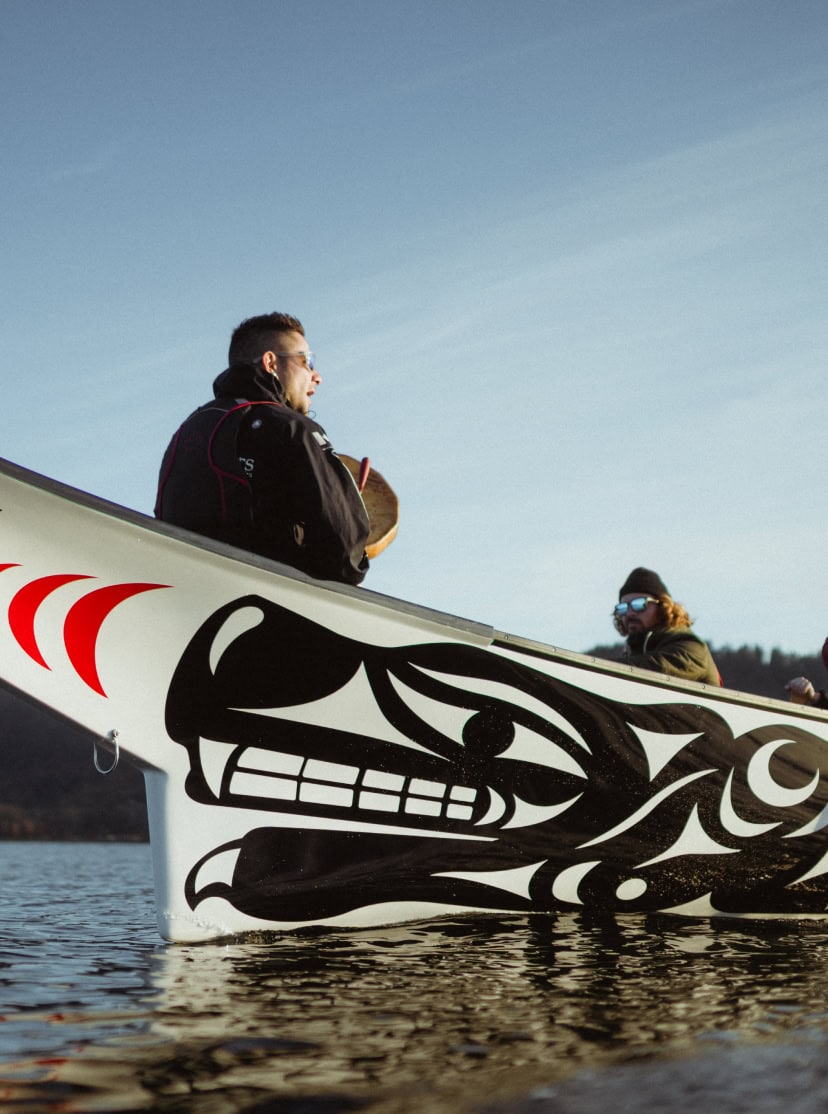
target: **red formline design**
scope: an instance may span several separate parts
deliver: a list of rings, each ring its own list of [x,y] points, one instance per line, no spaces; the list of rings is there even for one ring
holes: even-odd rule
[[[71,606],[64,621],[63,632],[64,642],[70,662],[82,681],[98,694],[106,697],[98,672],[96,658],[97,639],[103,622],[115,607],[128,598],[147,591],[169,587],[165,584],[132,582],[101,587],[88,592]],[[17,590],[8,607],[8,620],[10,631],[20,647],[33,661],[47,669],[51,669],[40,651],[34,630],[37,611],[48,595],[62,586],[75,581],[94,578],[86,574],[54,574],[36,579]],[[11,564],[0,564],[0,572],[19,565]]]
[[[98,675],[95,652],[98,633],[104,620],[115,607],[126,599],[143,592],[169,587],[169,585],[150,583],[128,583],[99,588],[85,595],[72,606],[67,615],[64,626],[64,640],[69,658],[77,673],[87,685],[102,696],[107,697]]]
[[[8,610],[8,622],[13,635],[20,646],[35,662],[48,669],[50,668],[40,652],[34,631],[35,614],[45,598],[58,588],[73,581],[92,578],[84,574],[53,574],[32,581],[19,590],[11,600]]]

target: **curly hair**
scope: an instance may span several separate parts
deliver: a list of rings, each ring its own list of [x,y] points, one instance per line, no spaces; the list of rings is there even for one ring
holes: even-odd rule
[[[690,628],[694,621],[690,616],[685,607],[666,594],[662,594],[656,597],[659,620],[657,626],[669,628],[685,627]],[[619,617],[613,611],[613,623],[618,633],[623,635],[626,633]]]
[[[228,360],[230,365],[243,362],[256,362],[267,350],[276,350],[279,335],[289,332],[296,332],[304,336],[304,329],[300,321],[295,317],[286,313],[274,312],[248,318],[241,322],[232,333],[229,347]]]
[[[658,608],[661,621],[660,625],[670,628],[681,627],[690,628],[694,621],[690,616],[685,607],[667,595],[659,595],[658,600]]]

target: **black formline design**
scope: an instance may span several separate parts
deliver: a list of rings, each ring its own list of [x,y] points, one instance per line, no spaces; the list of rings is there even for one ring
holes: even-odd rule
[[[820,770],[826,743],[804,728],[771,723],[736,737],[723,714],[680,694],[670,703],[635,704],[614,700],[487,649],[451,642],[387,648],[357,642],[265,599],[248,595],[217,610],[193,637],[172,678],[166,705],[167,732],[190,754],[186,793],[201,805],[256,810],[258,823],[242,839],[216,847],[190,869],[185,892],[191,908],[216,895],[251,917],[280,924],[319,921],[379,903],[430,902],[440,906],[532,912],[574,906],[611,911],[691,910],[775,914],[822,913],[828,904],[825,826],[828,822],[828,780]],[[218,882],[204,867],[222,855],[234,863],[231,877]],[[364,715],[353,715],[353,686],[362,686]],[[260,826],[260,813],[272,813],[273,826]],[[221,753],[220,767],[208,755],[215,744]],[[241,630],[226,646],[226,629]],[[351,708],[337,720],[338,701]]]

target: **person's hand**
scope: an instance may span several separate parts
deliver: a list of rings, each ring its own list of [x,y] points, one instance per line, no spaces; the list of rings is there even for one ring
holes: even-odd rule
[[[790,681],[785,687],[790,695],[790,700],[795,703],[802,704],[812,704],[817,696],[815,690],[809,679],[805,677],[799,677]]]

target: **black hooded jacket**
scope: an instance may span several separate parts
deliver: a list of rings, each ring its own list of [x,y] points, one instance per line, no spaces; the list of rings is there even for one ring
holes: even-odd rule
[[[161,464],[155,514],[159,519],[229,543],[295,567],[317,578],[359,585],[369,567],[364,548],[370,530],[366,509],[350,473],[338,458],[321,425],[287,405],[281,384],[258,364],[235,364],[219,375],[213,385],[215,399],[192,412],[172,438]]]

